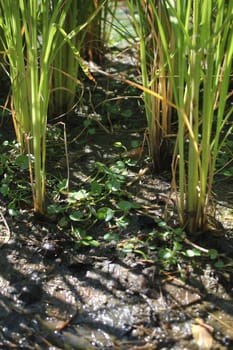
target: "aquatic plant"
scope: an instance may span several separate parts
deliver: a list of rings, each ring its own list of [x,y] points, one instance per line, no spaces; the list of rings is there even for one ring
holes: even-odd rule
[[[46,135],[47,113],[50,91],[49,86],[51,65],[54,59],[57,46],[58,28],[62,26],[66,17],[71,1],[67,1],[59,0],[51,4],[46,1],[41,1],[31,0],[29,1],[21,0],[0,1],[0,14],[2,33],[2,39],[6,56],[8,60],[10,72],[9,71],[12,89],[12,114],[17,138],[23,152],[31,154],[30,161],[30,172],[34,206],[35,212],[44,213],[45,190],[46,176],[45,171],[46,149]]]
[[[222,143],[222,133],[228,134],[230,130],[223,130],[232,112],[232,108],[227,109],[230,77],[232,73],[233,41],[233,29],[232,25],[233,11],[233,2],[218,1],[204,1],[200,3],[196,1],[187,1],[184,11],[184,4],[179,1],[174,5],[170,0],[167,4],[172,27],[176,40],[174,55],[175,65],[169,64],[173,78],[173,89],[176,103],[179,108],[177,112],[178,116],[178,128],[177,141],[173,161],[173,184],[176,191],[176,170],[179,169],[179,195],[177,199],[178,209],[181,225],[186,227],[190,234],[208,229],[208,222],[211,211],[210,201],[216,162]],[[168,59],[172,56],[167,47]]]
[[[53,115],[58,116],[68,114],[74,110],[77,103],[82,99],[83,91],[83,85],[79,78],[79,73],[80,67],[88,74],[84,61],[82,57],[92,60],[103,55],[104,39],[104,31],[102,36],[102,12],[107,11],[107,0],[94,1],[84,2],[72,1],[63,26],[60,30],[56,46],[57,51],[52,65],[53,71],[51,85],[51,96],[49,104],[50,111]],[[55,5],[57,0],[51,2]]]
[[[79,49],[75,45],[73,38],[88,25],[98,12],[99,6],[83,24],[74,26],[77,7],[71,0],[42,1],[34,0],[11,0],[0,2],[0,16],[1,38],[4,56],[9,64],[9,75],[11,83],[12,97],[11,107],[16,136],[22,153],[28,154],[29,166],[34,206],[35,212],[44,213],[46,178],[45,168],[46,164],[46,134],[47,118],[50,95],[51,68],[55,60],[59,51],[63,45],[68,44],[75,59],[65,67],[72,70],[66,74],[62,68],[57,69],[58,74],[62,73],[67,75],[76,74],[78,65],[88,74],[87,68],[80,56]],[[63,86],[68,90],[74,89],[77,84],[77,79],[74,75],[71,87]],[[69,19],[69,33],[64,28],[64,22]],[[75,12],[72,18],[67,17],[71,10]],[[102,5],[107,1],[101,1]]]
[[[149,140],[149,149],[154,168],[157,173],[170,168],[169,159],[171,159],[171,150],[169,138],[170,138],[172,117],[172,106],[166,100],[172,101],[173,97],[171,78],[169,74],[169,68],[167,64],[167,59],[163,45],[164,40],[170,48],[174,48],[174,38],[168,18],[167,8],[164,6],[163,1],[158,1],[156,8],[152,1],[143,1],[139,0],[135,1],[128,0],[127,2],[133,24],[139,41],[140,61],[143,87],[149,90],[144,90],[144,102],[147,121]],[[163,23],[163,36],[160,35],[160,24],[155,16],[159,16],[161,23]],[[152,93],[162,96],[160,99]]]
[[[144,97],[147,110],[149,105],[148,129],[151,134],[151,118],[158,118],[152,114],[150,94],[174,108],[173,113],[178,118],[178,127],[172,165],[173,179],[173,188],[177,194],[177,205],[180,223],[188,232],[193,233],[208,229],[208,219],[211,213],[210,202],[213,181],[217,158],[223,142],[230,131],[226,130],[223,138],[222,133],[232,111],[232,107],[227,109],[229,93],[229,83],[232,72],[233,38],[233,28],[232,24],[233,12],[233,3],[221,0],[190,1],[177,1],[167,0],[159,1],[156,5],[152,0],[145,1],[127,1],[132,13],[135,2],[139,13],[138,18],[134,17],[134,23],[139,27],[138,32],[141,49],[142,79],[145,90]],[[146,49],[145,45],[154,34],[159,37],[159,50],[162,61],[157,60],[156,52],[150,51],[154,55],[154,61],[159,64],[157,72],[148,80]],[[159,78],[158,72],[165,72],[168,77],[169,85],[172,90],[172,96],[168,95],[166,90],[152,90],[152,82]],[[144,33],[141,27],[144,22],[151,26],[151,30]],[[156,122],[159,129],[163,130],[162,123]],[[150,57],[148,66],[151,66],[152,59]],[[157,114],[162,112],[161,106]],[[163,139],[167,135],[160,134]],[[150,142],[156,142],[151,137]],[[173,101],[169,100],[173,96]]]

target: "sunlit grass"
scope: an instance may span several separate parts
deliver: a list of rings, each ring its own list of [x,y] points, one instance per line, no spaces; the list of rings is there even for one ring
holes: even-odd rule
[[[68,115],[80,101],[82,99],[83,87],[82,81],[79,80],[79,72],[81,68],[88,74],[83,58],[91,60],[99,56],[103,55],[104,37],[104,33],[102,33],[102,12],[106,11],[107,5],[106,0],[94,1],[85,2],[71,1],[70,8],[67,14],[66,19],[60,31],[57,42],[57,52],[53,62],[52,91],[50,102],[50,111],[54,116]],[[56,4],[57,0],[53,0],[53,3]]]
[[[21,0],[17,1],[1,1],[0,6],[1,14],[1,24],[3,36],[1,38],[3,42],[5,53],[9,61],[10,77],[12,89],[12,112],[17,138],[23,152],[30,154],[30,170],[34,207],[35,211],[42,213],[44,212],[46,178],[45,168],[46,156],[46,134],[47,114],[50,91],[49,87],[50,75],[50,70],[56,51],[58,28],[63,25],[71,1],[65,1],[59,0],[51,6],[45,1],[39,2],[34,0],[28,1]]]
[[[211,213],[210,200],[216,161],[222,144],[221,133],[232,111],[232,107],[227,110],[230,77],[232,72],[233,38],[233,2],[215,1],[206,0],[201,2],[189,0],[176,2],[169,0],[160,1],[156,4],[149,0],[147,2],[139,1],[127,1],[136,26],[140,44],[142,76],[142,82],[145,89],[144,97],[151,148],[157,144],[156,135],[151,131],[156,127],[160,132],[160,144],[166,136],[166,125],[170,125],[169,113],[165,112],[166,124],[159,120],[158,116],[163,115],[163,105],[169,105],[174,107],[173,114],[178,120],[177,140],[175,147],[172,165],[173,177],[173,188],[177,193],[177,205],[180,223],[184,227],[191,233],[208,229],[208,218]],[[151,41],[152,37],[157,38],[154,52],[150,51],[152,58],[148,56],[147,43]],[[157,105],[157,109],[153,109],[150,94],[156,97],[161,103]],[[150,62],[156,62],[157,68],[151,76],[147,73],[152,66]],[[163,76],[168,77],[165,87],[161,89]],[[138,15],[138,19],[135,14],[135,3]],[[226,129],[225,134],[230,133]],[[170,89],[165,89],[166,85]]]
[[[76,16],[81,16],[80,7],[77,2],[58,0],[54,1],[20,0],[0,1],[1,38],[4,50],[4,54],[7,58],[12,91],[12,113],[17,139],[21,147],[21,151],[28,154],[30,174],[34,206],[35,211],[41,213],[45,211],[46,169],[46,130],[51,88],[51,80],[52,72],[56,81],[55,88],[56,92],[63,90],[63,95],[57,95],[55,103],[59,108],[67,97],[64,90],[71,95],[72,100],[65,104],[68,109],[74,97],[74,93],[78,83],[77,76],[79,66],[89,76],[88,70],[80,54],[79,50],[83,43],[82,39],[77,46],[76,37],[78,33],[85,33],[85,29],[96,16],[107,0],[101,1],[101,6],[94,6],[94,11],[87,15],[83,8],[84,21],[76,24]],[[67,49],[69,53],[64,63]],[[60,67],[54,67],[59,63]],[[61,50],[64,45],[65,49]]]
[[[142,83],[145,88],[149,89],[152,93],[144,91],[144,100],[147,120],[149,139],[150,153],[155,171],[159,172],[169,167],[168,163],[170,148],[170,140],[172,113],[172,108],[166,101],[172,101],[172,92],[171,79],[169,75],[169,70],[167,64],[167,58],[163,46],[164,39],[171,48],[174,44],[174,40],[168,19],[167,9],[160,0],[156,9],[153,1],[144,2],[139,0],[135,1],[128,0],[127,3],[136,32],[138,37],[140,50],[140,61],[142,77]],[[158,15],[163,25],[163,37],[159,34],[160,24],[156,17]],[[154,96],[153,92],[162,96],[163,98],[159,99]]]
[[[183,109],[182,113],[178,112],[179,118],[179,124],[177,140],[177,148],[173,164],[175,184],[175,169],[178,164],[179,171],[179,185],[180,199],[178,203],[181,224],[191,233],[208,229],[208,220],[211,213],[210,200],[216,163],[221,143],[220,135],[230,115],[226,108],[230,77],[232,72],[233,36],[232,18],[233,14],[233,2],[227,4],[223,1],[201,1],[187,1],[186,9],[180,2],[176,2],[176,7],[169,2],[170,19],[177,43],[174,53],[175,59],[174,69],[171,73],[175,77],[173,83],[176,104]]]

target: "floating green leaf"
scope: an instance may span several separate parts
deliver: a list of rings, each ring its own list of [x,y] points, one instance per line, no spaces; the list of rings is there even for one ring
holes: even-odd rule
[[[83,219],[83,214],[82,212],[77,210],[78,211],[72,211],[70,215],[69,216],[70,220],[75,221],[82,221]]]
[[[120,209],[124,211],[128,211],[132,209],[135,209],[140,207],[140,205],[134,202],[123,200],[122,200],[118,202],[117,205]]]
[[[11,207],[8,211],[8,212],[10,216],[14,216],[14,217],[19,215],[19,211],[12,208]]]
[[[123,142],[118,141],[114,143],[114,146],[117,148],[124,148],[123,144],[121,143]]]
[[[15,164],[18,166],[23,170],[29,169],[28,168],[29,166],[29,162],[28,155],[21,154],[17,156],[15,160]]]
[[[68,197],[68,201],[70,199],[74,199],[78,201],[81,200],[85,199],[87,198],[89,194],[85,189],[82,189],[76,192],[70,192]]]
[[[96,215],[99,220],[105,220],[106,222],[110,221],[113,217],[114,216],[114,212],[111,208],[107,207],[101,207],[103,208],[99,208]]]
[[[185,255],[188,257],[202,256],[201,255],[201,254],[200,250],[193,248],[195,249],[188,249],[185,251]]]
[[[217,268],[224,268],[225,265],[223,261],[221,260],[219,260],[213,265]]]
[[[106,182],[106,188],[110,191],[115,192],[119,191],[121,186],[119,181],[115,180],[117,179],[113,179]]]
[[[172,250],[168,248],[164,248],[166,249],[160,249],[159,252],[159,256],[161,259],[168,260],[172,258],[173,256],[174,255]]]
[[[208,253],[209,256],[211,260],[215,260],[218,256],[219,255],[217,250],[213,249],[210,249]]]
[[[167,223],[163,221],[160,221],[156,224],[160,227],[164,227],[162,228],[167,227]]]
[[[119,234],[110,231],[111,232],[107,232],[109,233],[105,234],[103,238],[105,239],[103,240],[110,241],[118,241],[119,239]]]
[[[103,189],[103,186],[98,183],[97,181],[93,181],[91,184],[91,194],[95,196],[97,196],[101,194]]]

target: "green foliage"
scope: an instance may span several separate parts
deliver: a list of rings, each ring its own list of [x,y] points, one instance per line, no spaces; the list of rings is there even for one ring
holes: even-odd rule
[[[78,190],[67,191],[66,183],[67,179],[60,180],[49,178],[48,183],[51,189],[52,202],[48,207],[48,216],[58,218],[58,226],[68,234],[77,249],[88,247],[97,247],[106,242],[115,242],[120,255],[135,254],[146,260],[154,260],[164,270],[178,269],[182,275],[182,267],[184,263],[198,264],[199,258],[211,261],[216,268],[224,268],[224,262],[218,252],[213,249],[204,252],[196,247],[191,246],[187,242],[185,233],[182,229],[169,227],[165,221],[158,219],[154,221],[154,228],[145,235],[135,234],[125,240],[120,234],[122,229],[127,228],[130,222],[130,215],[133,211],[136,216],[138,209],[141,213],[142,208],[132,200],[130,193],[125,191],[125,184],[127,180],[128,170],[127,161],[117,161],[109,166],[100,162],[96,162],[94,173],[90,178],[90,182]],[[19,152],[20,147],[15,141],[11,144],[5,141],[2,145],[0,161],[0,173],[1,177],[0,188],[0,194],[8,204],[8,213],[13,216],[18,215],[18,209],[30,204],[31,192],[28,185],[29,179],[25,174],[27,173],[28,155],[22,156]],[[93,226],[103,224],[106,233],[100,236],[93,237]],[[48,133],[52,138],[57,136],[53,129]],[[117,144],[121,150],[123,146],[119,141]]]
[[[50,100],[50,109],[52,113],[57,115],[70,113],[74,108],[78,100],[82,99],[82,91],[81,86],[82,84],[78,78],[80,69],[80,67],[88,78],[93,79],[84,60],[81,56],[94,51],[96,47],[103,45],[101,38],[101,9],[105,6],[106,0],[94,2],[94,0],[84,4],[77,1],[71,1],[65,22],[62,27],[58,26],[59,31],[58,42],[56,48],[56,55],[53,64],[53,68],[52,87],[53,93]],[[58,0],[52,0],[53,8]],[[95,21],[96,27],[92,26]]]
[[[112,119],[117,121],[117,119],[121,119],[126,120],[133,116],[134,112],[131,108],[129,109],[130,108],[123,109],[118,105],[106,102],[105,105],[106,110],[109,115],[111,115],[111,117]]]
[[[174,38],[171,32],[167,13],[166,9],[168,5],[163,1],[157,1],[156,4],[150,0],[146,2],[138,0],[126,0],[131,17],[131,20],[134,26],[139,43],[140,62],[142,77],[142,84],[144,88],[144,100],[148,131],[150,155],[156,172],[160,172],[167,169],[171,157],[170,146],[170,138],[172,123],[172,108],[173,97],[171,79],[167,63],[167,59],[164,53],[163,41],[164,39],[169,47],[174,48]],[[157,19],[159,17],[163,27],[163,33]]]
[[[62,28],[71,3],[71,1],[58,0],[52,4],[52,2],[32,0],[30,1],[21,0],[19,1],[11,0],[7,2],[0,0],[0,24],[2,32],[1,38],[6,56],[9,63],[9,72],[13,100],[12,107],[12,114],[18,143],[20,144],[22,153],[31,153],[34,157],[33,163],[30,163],[30,171],[34,210],[41,213],[44,213],[46,178],[45,172],[46,162],[46,134],[47,118],[50,90],[50,71],[59,45],[58,40],[58,29]]]
[[[28,172],[29,162],[29,157],[32,163],[33,159],[33,156],[27,154],[23,155],[19,153],[20,145],[16,142],[10,143],[6,141],[1,144],[0,150],[1,153],[0,158],[0,196],[3,196],[7,204],[8,210],[11,215],[15,216],[20,207],[28,207],[30,204],[32,199],[31,196],[30,185],[29,187],[30,180]]]
[[[116,160],[116,162],[109,166],[101,162],[95,162],[95,175],[91,176],[91,181],[78,190],[71,190],[67,193],[65,185],[66,181],[62,180],[58,182],[54,191],[54,196],[58,199],[48,206],[48,215],[55,215],[59,217],[59,221],[58,225],[71,231],[70,235],[75,242],[77,247],[90,245],[90,246],[99,244],[89,233],[95,224],[103,222],[109,227],[126,228],[129,224],[129,213],[141,207],[131,199],[131,195],[124,189],[128,174],[127,158],[125,161],[121,160]],[[105,238],[108,241],[111,237],[110,232]],[[58,191],[60,194],[60,198],[58,198]]]
[[[181,267],[185,264],[191,264],[194,266],[199,264],[200,258],[204,261],[212,261],[214,266],[217,268],[221,268],[225,265],[216,249],[204,250],[201,248],[191,246],[189,241],[186,240],[186,234],[182,229],[169,227],[166,222],[159,220],[155,220],[155,228],[145,236],[144,235],[141,239],[140,234],[123,241],[119,241],[119,237],[115,236],[111,232],[104,238],[107,240],[111,239],[118,241],[118,248],[121,254],[125,255],[131,253],[136,254],[147,260],[153,260],[160,266],[162,270],[171,270],[178,269],[182,277],[185,274]]]
[[[94,135],[96,133],[96,129],[95,129],[93,121],[90,119],[85,119],[83,123],[85,130],[86,128],[89,135]]]
[[[179,121],[178,133],[173,166],[174,178],[179,167],[179,186],[180,193],[178,205],[182,227],[187,226],[190,233],[206,226],[207,217],[205,207],[208,202],[215,168],[223,170],[225,176],[232,176],[232,141],[225,139],[220,143],[220,135],[226,126],[233,107],[226,108],[230,72],[232,59],[232,32],[232,26],[225,25],[232,17],[230,4],[223,23],[214,10],[214,18],[218,20],[216,24],[212,24],[211,7],[203,14],[195,1],[191,12],[192,2],[187,0],[188,8],[176,6],[175,2],[168,0],[160,3],[159,11],[154,2],[149,0],[149,7],[145,9],[143,1],[128,1],[135,21],[135,25],[140,39],[143,82],[146,88],[157,93],[157,95],[144,90],[150,142],[157,142],[158,147],[151,147],[151,153],[162,146],[161,137],[167,137],[170,132],[170,107],[174,108]],[[2,39],[9,62],[13,96],[14,118],[19,143],[9,144],[5,141],[0,158],[0,195],[7,201],[10,215],[17,215],[17,208],[30,205],[29,182],[33,185],[33,195],[39,187],[39,201],[44,200],[45,178],[45,149],[51,161],[59,154],[58,149],[62,135],[62,129],[55,126],[47,128],[47,109],[49,98],[50,67],[56,56],[57,72],[53,76],[54,86],[61,84],[68,94],[80,84],[75,77],[68,89],[60,77],[71,79],[72,74],[76,75],[78,66],[82,67],[85,74],[89,74],[76,46],[76,35],[81,29],[85,31],[93,18],[99,13],[99,8],[73,29],[72,27],[62,28],[67,13],[57,16],[60,9],[56,4],[64,5],[63,1],[51,1],[51,21],[47,21],[48,14],[41,1],[38,11],[34,5],[30,19],[40,19],[35,28],[31,27],[25,12],[26,1],[10,2],[21,6],[15,8],[14,17],[8,3],[1,1],[1,26],[6,35]],[[77,248],[100,245],[103,240],[107,242],[115,241],[121,254],[136,253],[144,259],[152,259],[160,264],[163,269],[180,268],[182,261],[194,261],[200,257],[212,260],[217,268],[224,265],[217,251],[212,249],[207,252],[187,244],[186,236],[182,229],[171,228],[162,220],[155,221],[155,228],[144,237],[136,234],[122,242],[119,232],[128,227],[131,213],[141,208],[125,189],[129,167],[136,164],[131,160],[123,157],[128,149],[119,141],[113,145],[122,152],[117,160],[110,165],[99,162],[95,163],[94,173],[89,176],[90,181],[68,191],[67,179],[57,180],[48,173],[49,199],[47,214],[58,218],[58,225],[69,233]],[[103,103],[108,114],[126,121],[134,115],[130,108],[123,109],[110,100]],[[94,117],[83,121],[83,125],[88,134],[94,136],[96,132]],[[71,72],[65,76],[66,61],[61,61],[64,54],[62,47],[73,55],[70,66]],[[100,238],[89,233],[96,224],[103,226],[107,229]],[[135,11],[135,2],[140,13],[139,19],[149,27],[138,27],[138,18]],[[150,24],[160,32],[160,40],[155,31],[150,31]],[[35,171],[31,179],[26,174],[32,167]],[[154,50],[161,55],[157,61],[153,58]],[[131,147],[139,147],[138,141],[131,140]],[[10,32],[9,28],[14,25],[15,18],[17,30]],[[85,33],[83,32],[78,46],[84,42]],[[203,20],[203,26],[199,37],[199,23]],[[60,57],[56,55],[56,43],[61,53]],[[205,30],[208,26],[208,35],[205,39]],[[170,101],[174,94],[175,105]],[[12,22],[7,23],[7,14]],[[162,91],[155,90],[163,85]],[[206,8],[210,1],[204,1]],[[25,33],[21,32],[23,22]],[[66,9],[71,1],[66,1]],[[163,4],[167,6],[159,12]],[[212,57],[216,46],[216,56]],[[151,130],[156,125],[159,130]],[[20,147],[25,153],[19,153]],[[162,119],[154,119],[163,115]],[[219,150],[221,157],[217,158]],[[161,154],[154,154],[155,158]]]
[[[135,31],[129,20],[125,14],[125,11],[120,7],[122,6],[117,6],[117,1],[115,0],[115,6],[109,7],[108,12],[107,18],[106,25],[108,32],[108,44],[113,51],[114,49],[118,51],[120,46],[122,48],[129,47],[135,43]],[[119,22],[119,17],[121,19]]]
[[[233,141],[227,139],[223,144],[223,145],[220,150],[219,155],[216,161],[216,174],[219,174],[224,176],[224,178],[233,178]]]
[[[233,28],[232,24],[233,8],[233,2],[216,1],[206,0],[202,1],[182,0],[173,1],[169,0],[155,2],[151,0],[145,1],[127,1],[140,44],[140,52],[142,79],[151,153],[155,163],[160,167],[160,146],[162,151],[163,140],[167,144],[167,138],[171,132],[171,123],[170,106],[174,109],[174,116],[178,117],[178,128],[172,166],[174,191],[179,192],[177,203],[180,225],[190,233],[194,233],[208,229],[209,206],[217,158],[222,145],[222,130],[229,136],[232,126],[225,130],[233,109],[228,102],[229,96],[230,79],[232,72],[233,44]],[[135,3],[137,10],[135,13]],[[179,178],[177,182],[177,172]]]
[[[92,79],[87,67],[80,55],[80,51],[83,44],[86,30],[91,24],[107,1],[90,2],[88,7],[76,1],[67,0],[45,1],[32,0],[28,1],[24,0],[9,0],[8,2],[0,1],[0,36],[2,52],[7,59],[6,69],[10,78],[12,95],[12,114],[17,140],[21,147],[21,153],[32,153],[35,159],[30,165],[30,173],[34,208],[36,212],[44,213],[46,182],[46,134],[48,107],[52,105],[59,108],[65,106],[67,113],[73,104],[77,85],[81,85],[78,79],[78,68],[80,67],[87,76]],[[51,103],[51,82],[55,98]],[[89,133],[94,134],[94,129],[89,129]],[[92,30],[95,32],[97,28]]]
[[[86,230],[76,227],[72,227],[71,235],[75,241],[76,247],[78,248],[82,246],[92,246],[96,247],[100,245],[101,244],[90,235],[87,234]]]

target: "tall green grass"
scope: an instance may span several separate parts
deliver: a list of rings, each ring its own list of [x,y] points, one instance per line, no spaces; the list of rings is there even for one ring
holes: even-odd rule
[[[51,114],[57,116],[73,112],[75,105],[81,101],[83,89],[82,83],[79,79],[79,72],[81,67],[88,75],[83,58],[90,60],[95,60],[103,56],[104,36],[102,21],[103,14],[107,9],[107,0],[98,1],[93,0],[88,2],[71,1],[70,8],[67,14],[63,27],[60,31],[57,42],[57,52],[53,64],[53,72],[51,84],[51,88],[52,92],[50,100],[50,110]],[[57,0],[53,0],[52,3],[56,4]]]
[[[139,28],[138,33],[141,48],[142,72],[143,85],[147,88],[152,86],[151,81],[159,79],[156,73],[149,81],[146,68],[151,66],[151,60],[147,60],[145,43],[153,36],[159,37],[159,49],[162,53],[164,59],[159,63],[158,72],[166,70],[171,85],[174,104],[173,115],[177,116],[178,122],[177,137],[172,164],[173,178],[173,188],[177,193],[177,205],[180,223],[189,233],[194,233],[208,229],[208,223],[211,212],[210,201],[216,162],[222,142],[222,133],[229,133],[225,129],[228,119],[232,112],[232,107],[228,110],[228,102],[229,83],[232,72],[233,40],[233,1],[213,0],[176,0],[162,0],[155,3],[151,0],[143,1],[128,1],[131,12],[135,2],[139,13],[137,19]],[[156,91],[150,93],[156,95],[166,103],[172,105],[167,94],[156,87]],[[144,22],[151,27],[150,34],[143,34]],[[145,94],[145,105],[151,105],[150,96]],[[153,22],[147,18],[149,13],[153,14]],[[151,120],[147,117],[149,131],[151,127]],[[158,60],[155,54],[154,61]],[[155,142],[152,138],[149,142]]]
[[[78,79],[79,68],[79,60],[75,56],[68,42],[64,43],[64,36],[59,32],[57,43],[57,51],[53,63],[53,71],[51,83],[51,92],[49,104],[49,111],[51,115],[58,116],[70,112],[73,108],[76,101],[76,96],[78,88],[81,84]],[[62,29],[68,34],[78,25],[78,17],[79,8],[78,1],[72,1]],[[82,40],[78,41],[77,34],[71,40],[71,44],[79,50],[82,45]],[[52,3],[56,4],[57,0],[53,0]]]
[[[144,92],[144,99],[149,138],[150,154],[155,171],[160,172],[169,167],[168,161],[171,157],[170,150],[170,138],[172,118],[172,110],[171,105],[167,104],[167,100],[172,101],[173,95],[171,83],[171,79],[169,75],[169,69],[164,51],[162,42],[164,39],[171,48],[174,44],[174,38],[168,18],[167,10],[162,1],[158,1],[156,11],[163,24],[163,38],[159,33],[159,23],[157,20],[152,1],[131,0],[127,0],[128,7],[130,12],[131,18],[137,34],[139,42],[140,54],[140,61],[142,77],[142,83],[145,88],[150,90],[150,92]],[[164,98],[159,99],[153,95],[153,91]]]
[[[79,66],[88,75],[88,69],[81,57],[80,51],[84,42],[85,30],[99,12],[106,2],[106,0],[91,2],[93,11],[86,13],[87,6],[77,1],[67,0],[12,0],[6,1],[0,0],[0,17],[1,39],[4,50],[4,54],[7,58],[12,91],[12,114],[17,138],[23,152],[28,154],[34,206],[35,212],[44,213],[45,209],[46,169],[46,131],[51,88],[51,83],[53,79],[56,98],[53,103],[60,108],[66,103],[66,109],[70,108],[78,82],[77,77]]]
[[[0,1],[0,22],[3,36],[1,37],[9,64],[10,76],[12,91],[12,112],[17,138],[21,146],[22,152],[28,153],[30,159],[31,179],[34,206],[35,212],[44,213],[46,174],[45,170],[46,160],[46,136],[47,114],[50,91],[49,86],[51,69],[51,65],[55,57],[57,45],[58,33],[58,29],[62,27],[66,17],[71,1],[58,0],[52,4],[48,1],[24,0]]]
[[[44,213],[46,175],[45,169],[46,151],[46,136],[47,114],[49,99],[49,91],[50,71],[51,65],[54,59],[57,38],[58,28],[62,26],[66,17],[71,1],[65,1],[59,0],[52,5],[49,1],[21,0],[2,0],[0,3],[0,14],[1,26],[3,34],[2,40],[9,63],[11,85],[12,87],[12,113],[17,137],[21,147],[22,151],[27,153],[30,159],[31,179],[34,206],[35,212]]]
[[[233,41],[233,28],[232,24],[233,14],[233,2],[217,1],[195,1],[187,1],[186,12],[181,1],[176,1],[176,6],[168,1],[170,19],[177,43],[177,53],[175,52],[175,61],[173,73],[174,79],[174,93],[177,105],[182,109],[182,113],[178,110],[179,124],[177,140],[178,146],[173,165],[174,173],[177,162],[179,169],[179,190],[180,194],[179,211],[181,224],[185,226],[190,233],[201,231],[208,229],[209,218],[212,214],[210,202],[216,162],[221,144],[221,133],[227,133],[224,127],[232,111],[227,110],[227,101],[230,77],[232,73]]]

